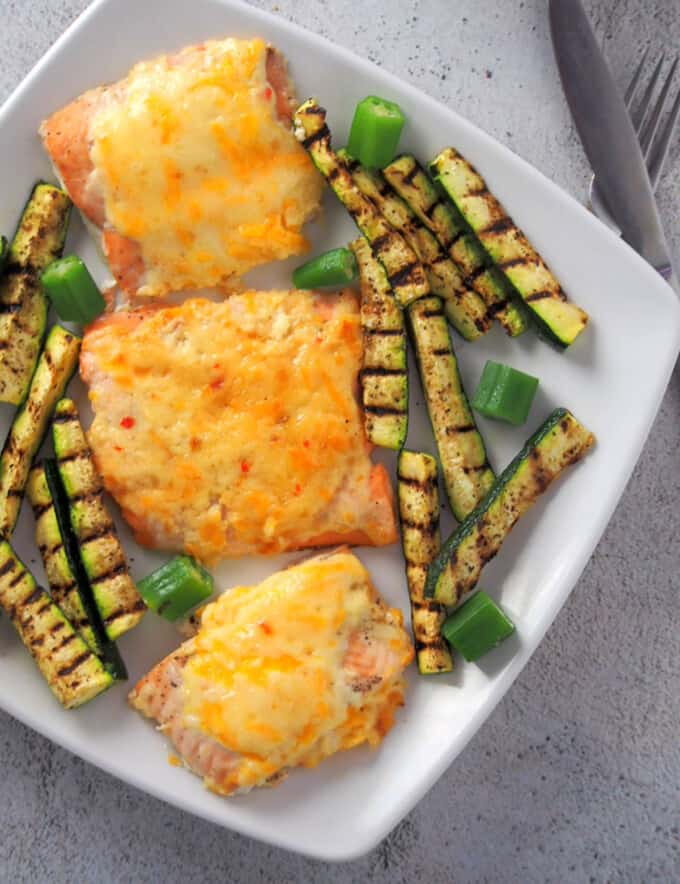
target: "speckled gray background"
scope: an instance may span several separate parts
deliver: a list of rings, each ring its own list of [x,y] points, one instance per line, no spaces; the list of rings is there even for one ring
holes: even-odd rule
[[[680,553],[680,371],[677,367],[659,416],[625,496],[578,587],[524,673],[464,753],[431,792],[378,849],[359,861],[336,867],[290,855],[197,820],[108,777],[0,713],[0,882],[312,882],[409,882],[680,881]],[[560,91],[549,42],[545,0],[396,0],[281,0],[256,2],[355,50],[456,108],[581,199],[585,195],[588,172]],[[680,50],[680,3],[676,0],[598,0],[588,3],[616,74],[625,83],[641,45]],[[87,0],[0,0],[0,101],[6,97],[59,34],[87,4]],[[676,261],[680,263],[680,140],[674,147],[659,199]]]

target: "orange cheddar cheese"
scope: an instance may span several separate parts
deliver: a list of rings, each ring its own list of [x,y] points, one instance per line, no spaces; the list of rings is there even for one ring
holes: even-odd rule
[[[169,550],[183,550],[206,562],[252,553],[269,553],[341,542],[383,545],[397,540],[391,486],[384,467],[372,464],[355,393],[362,347],[357,300],[351,292],[329,296],[307,291],[245,291],[219,303],[194,298],[179,306],[154,307],[105,315],[86,330],[81,353],[81,374],[88,385],[95,418],[88,436],[102,477],[142,544]]]
[[[318,210],[322,181],[290,130],[291,88],[282,57],[260,39],[210,41],[135,65],[125,79],[109,87],[92,90],[51,116],[41,127],[45,147],[76,205],[102,230],[103,247],[116,281],[131,295],[158,296],[174,291],[218,286],[230,288],[238,277],[254,266],[305,252],[308,245],[301,231],[305,221]]]
[[[342,549],[274,574],[256,586],[232,588],[202,610],[197,633],[141,681],[129,696],[133,707],[159,722],[188,767],[203,777],[207,787],[224,795],[279,781],[291,767],[313,767],[329,755],[366,743],[377,747],[393,723],[396,709],[403,703],[403,671],[413,658],[413,648],[403,627],[400,611],[385,606],[359,559]]]

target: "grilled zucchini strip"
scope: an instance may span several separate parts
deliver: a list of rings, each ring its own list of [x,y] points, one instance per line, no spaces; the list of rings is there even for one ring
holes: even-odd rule
[[[34,466],[30,472],[26,490],[35,518],[35,540],[42,557],[52,599],[57,603],[73,626],[83,637],[90,648],[100,656],[104,650],[103,627],[99,636],[89,617],[96,611],[90,594],[85,599],[81,593],[76,574],[77,566],[72,567],[69,558],[68,537],[65,542],[60,526],[58,516],[45,473],[45,466],[40,462]]]
[[[71,594],[68,600],[73,603],[74,614],[76,618],[86,618],[90,628],[83,631],[87,643],[92,642],[92,647],[114,677],[123,680],[128,679],[127,670],[115,644],[109,640],[91,587],[81,559],[77,541],[70,527],[69,504],[61,481],[55,459],[46,459],[43,463],[44,477],[52,504],[60,537],[63,543],[69,573],[75,580],[77,593],[81,604],[77,606]]]
[[[423,596],[428,567],[439,549],[439,503],[437,481],[437,463],[433,457],[424,453],[401,450],[398,461],[398,498],[403,551],[406,564],[406,574],[411,605],[412,623],[419,672],[424,675],[448,672],[453,669],[453,660],[447,644],[440,632],[446,615],[445,606]]]
[[[35,540],[41,554],[52,597],[62,610],[76,630],[81,633],[89,646],[96,654],[101,651],[79,592],[76,577],[70,565],[64,540],[59,524],[53,498],[48,485],[43,464],[38,462],[31,470],[26,487],[26,493],[35,517]]]
[[[580,308],[568,301],[560,285],[541,257],[514,223],[501,204],[488,189],[483,179],[471,165],[452,148],[446,148],[431,162],[430,168],[438,184],[451,200],[467,224],[476,235],[487,253],[530,309],[540,328],[551,340],[563,347],[569,346],[587,325],[588,315]]]
[[[424,393],[442,468],[445,486],[453,514],[459,520],[463,520],[484,496],[493,484],[495,477],[488,461],[484,444],[475,423],[461,380],[455,355],[452,348],[440,298],[430,297],[416,302],[408,308],[408,320]]]
[[[34,367],[43,342],[47,324],[48,305],[37,277],[30,273],[14,272],[6,275],[0,282],[0,401],[18,405],[24,400]]]
[[[362,193],[372,201],[391,226],[401,234],[417,255],[426,273],[432,294],[442,298],[446,315],[450,323],[464,339],[472,341],[484,334],[490,326],[486,305],[478,295],[467,286],[457,267],[445,253],[436,237],[422,224],[404,201],[391,188],[379,170],[368,169],[355,160],[343,149],[337,153],[349,170],[355,183]]]
[[[146,607],[129,574],[126,558],[118,537],[114,523],[104,503],[103,487],[74,402],[63,398],[56,406],[53,424],[53,439],[59,474],[69,505],[69,522],[78,546],[80,557],[108,638],[113,641],[135,626],[145,614]]]
[[[40,282],[40,275],[47,265],[60,256],[63,250],[71,204],[67,195],[60,189],[46,183],[37,183],[24,210],[8,254],[6,275],[0,280],[0,401],[18,405],[25,397],[45,335],[48,307]]]
[[[0,457],[0,537],[9,538],[15,526],[32,461],[41,444],[47,428],[50,416],[58,399],[62,396],[70,379],[75,371],[80,347],[80,338],[60,326],[56,325],[51,329],[32,378],[26,400],[16,413]]]
[[[540,495],[565,468],[581,459],[594,443],[594,436],[565,408],[557,408],[547,419],[498,478],[490,491],[477,507],[447,540],[430,567],[424,594],[446,605],[456,605],[462,596],[476,587],[483,565],[496,555],[505,539],[519,518],[530,508]]]
[[[382,266],[374,257],[367,241],[362,236],[350,244],[358,263],[361,294],[361,321],[363,337],[363,354],[360,380],[366,437],[372,444],[397,450],[403,445],[408,429],[408,383],[406,341],[403,314],[393,295]]]
[[[8,271],[30,272],[39,277],[49,264],[61,256],[66,236],[71,208],[71,202],[67,194],[56,186],[43,182],[37,182],[26,204],[10,247],[8,257]]]
[[[340,161],[332,149],[330,132],[326,123],[326,112],[314,99],[309,99],[298,108],[294,115],[294,131],[297,138],[309,153],[314,165],[328,181],[333,191],[346,208],[372,247],[375,255],[384,266],[391,287],[399,303],[402,307],[429,293],[429,287],[424,270],[412,248],[406,243],[403,237],[390,226],[372,202],[362,194],[345,165]]]
[[[7,541],[0,542],[0,605],[14,625],[22,641],[33,657],[42,675],[61,704],[68,709],[77,707],[87,702],[110,687],[114,680],[103,664],[69,622],[59,607],[37,583],[15,554]]]
[[[397,193],[405,200],[419,219],[436,237],[452,260],[456,263],[468,284],[484,301],[490,316],[497,318],[509,335],[517,336],[527,329],[527,321],[521,306],[514,303],[512,291],[499,271],[493,267],[484,250],[452,207],[441,199],[435,186],[425,171],[412,156],[404,155],[395,160],[383,170],[384,176]]]

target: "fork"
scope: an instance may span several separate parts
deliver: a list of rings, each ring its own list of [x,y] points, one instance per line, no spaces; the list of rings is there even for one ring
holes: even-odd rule
[[[677,56],[652,107],[652,98],[662,70],[664,55],[659,59],[638,105],[634,107],[636,97],[649,51],[649,46],[645,51],[625,92],[624,99],[639,140],[645,160],[652,188],[655,190],[662,174],[677,121],[680,117],[680,88],[667,115],[663,127],[659,129],[674,76],[680,60]],[[608,209],[601,193],[595,176],[592,176],[589,188],[589,199],[590,207],[594,214],[614,231],[620,234],[620,230]]]

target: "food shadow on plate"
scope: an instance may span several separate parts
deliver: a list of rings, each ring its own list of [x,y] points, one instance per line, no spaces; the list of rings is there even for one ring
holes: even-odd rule
[[[472,664],[466,664],[479,667],[486,677],[490,679],[496,678],[510,663],[515,658],[519,652],[521,647],[521,638],[517,630],[513,634],[508,637],[503,643]]]
[[[597,324],[592,315],[591,315],[585,331],[574,342],[562,355],[573,365],[590,372],[595,371],[596,367],[597,349],[598,344],[597,335]]]

